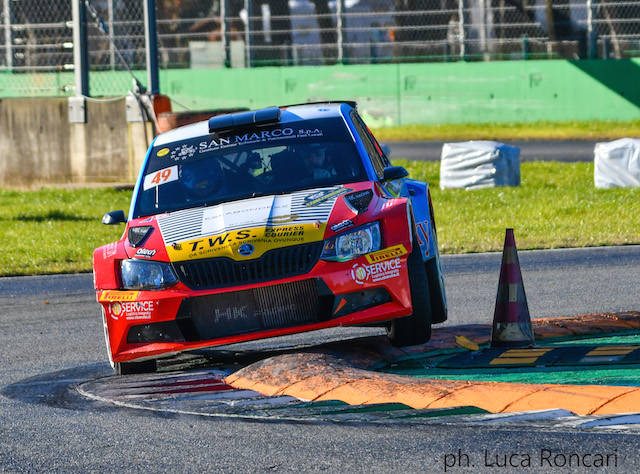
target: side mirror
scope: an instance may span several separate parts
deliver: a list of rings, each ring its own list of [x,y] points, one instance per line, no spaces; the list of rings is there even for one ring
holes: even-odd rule
[[[400,166],[391,166],[384,168],[383,176],[383,181],[387,181],[399,179],[406,177],[409,173],[404,167]]]
[[[112,211],[105,214],[102,219],[102,223],[106,225],[113,225],[126,222],[126,218],[125,214],[123,210],[118,210],[116,211]]]

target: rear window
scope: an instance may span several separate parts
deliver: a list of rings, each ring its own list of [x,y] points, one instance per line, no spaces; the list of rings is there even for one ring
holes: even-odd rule
[[[134,218],[189,208],[264,195],[289,193],[298,190],[368,180],[366,173],[353,141],[342,119],[332,118],[294,122],[230,132],[225,134],[212,134],[154,147],[144,170],[134,209]]]

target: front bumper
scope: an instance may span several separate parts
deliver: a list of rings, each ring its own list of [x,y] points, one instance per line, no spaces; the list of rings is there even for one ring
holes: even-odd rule
[[[209,290],[192,290],[181,283],[171,289],[159,291],[132,291],[98,290],[97,297],[105,312],[109,346],[113,362],[123,362],[193,349],[284,335],[330,327],[379,323],[392,319],[409,315],[412,311],[407,270],[407,253],[371,263],[365,256],[346,262],[328,262],[320,260],[308,273],[294,277]]]

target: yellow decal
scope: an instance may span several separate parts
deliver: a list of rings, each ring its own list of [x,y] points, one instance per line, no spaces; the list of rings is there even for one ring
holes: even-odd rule
[[[479,345],[466,337],[461,335],[457,335],[459,336],[455,336],[455,340],[458,345],[472,351],[478,351],[479,349]]]
[[[157,152],[157,156],[160,157],[162,157],[166,155],[170,152],[170,149],[168,148],[163,148]]]
[[[109,290],[105,290],[100,294],[99,301],[136,301],[139,291],[123,291]]]
[[[533,357],[519,357],[515,358],[499,357],[494,359],[490,361],[490,365],[511,365],[528,364],[532,364],[536,362],[538,358],[538,355]]]
[[[290,214],[288,215],[276,216],[270,217],[270,221],[276,225],[283,224],[294,221],[300,217],[296,214]]]
[[[490,361],[489,365],[513,365],[532,364],[536,363],[538,359],[546,353],[552,350],[554,348],[524,348],[522,349],[513,349],[505,351],[497,357]]]
[[[348,192],[352,191],[351,189],[342,187],[338,187],[337,189],[330,189],[314,192],[307,196],[304,201],[306,207],[312,207],[317,205],[332,198],[337,197]]]
[[[364,255],[368,262],[372,264],[407,254],[406,248],[401,244],[390,247]]]
[[[595,348],[586,354],[586,356],[604,356],[621,355],[625,355],[639,348],[637,346],[601,346]]]
[[[282,225],[251,228],[227,232],[202,238],[180,242],[178,245],[172,244],[165,246],[171,261],[179,261],[218,257],[226,257],[236,260],[249,260],[259,258],[266,252],[272,249],[313,242],[322,240],[327,223],[322,223],[317,227],[313,224]]]

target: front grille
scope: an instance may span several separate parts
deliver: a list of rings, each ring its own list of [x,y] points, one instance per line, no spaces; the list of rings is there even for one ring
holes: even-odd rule
[[[272,329],[279,329],[313,323],[328,319],[333,301],[333,295],[319,296],[317,280],[311,279],[282,284],[204,296],[184,298],[175,320],[187,341],[205,340]]]
[[[190,261],[174,262],[173,267],[180,280],[189,287],[196,290],[209,289],[274,280],[308,273],[318,261],[323,247],[323,241],[280,248],[268,251],[262,257],[252,260],[239,262],[223,257]]]

